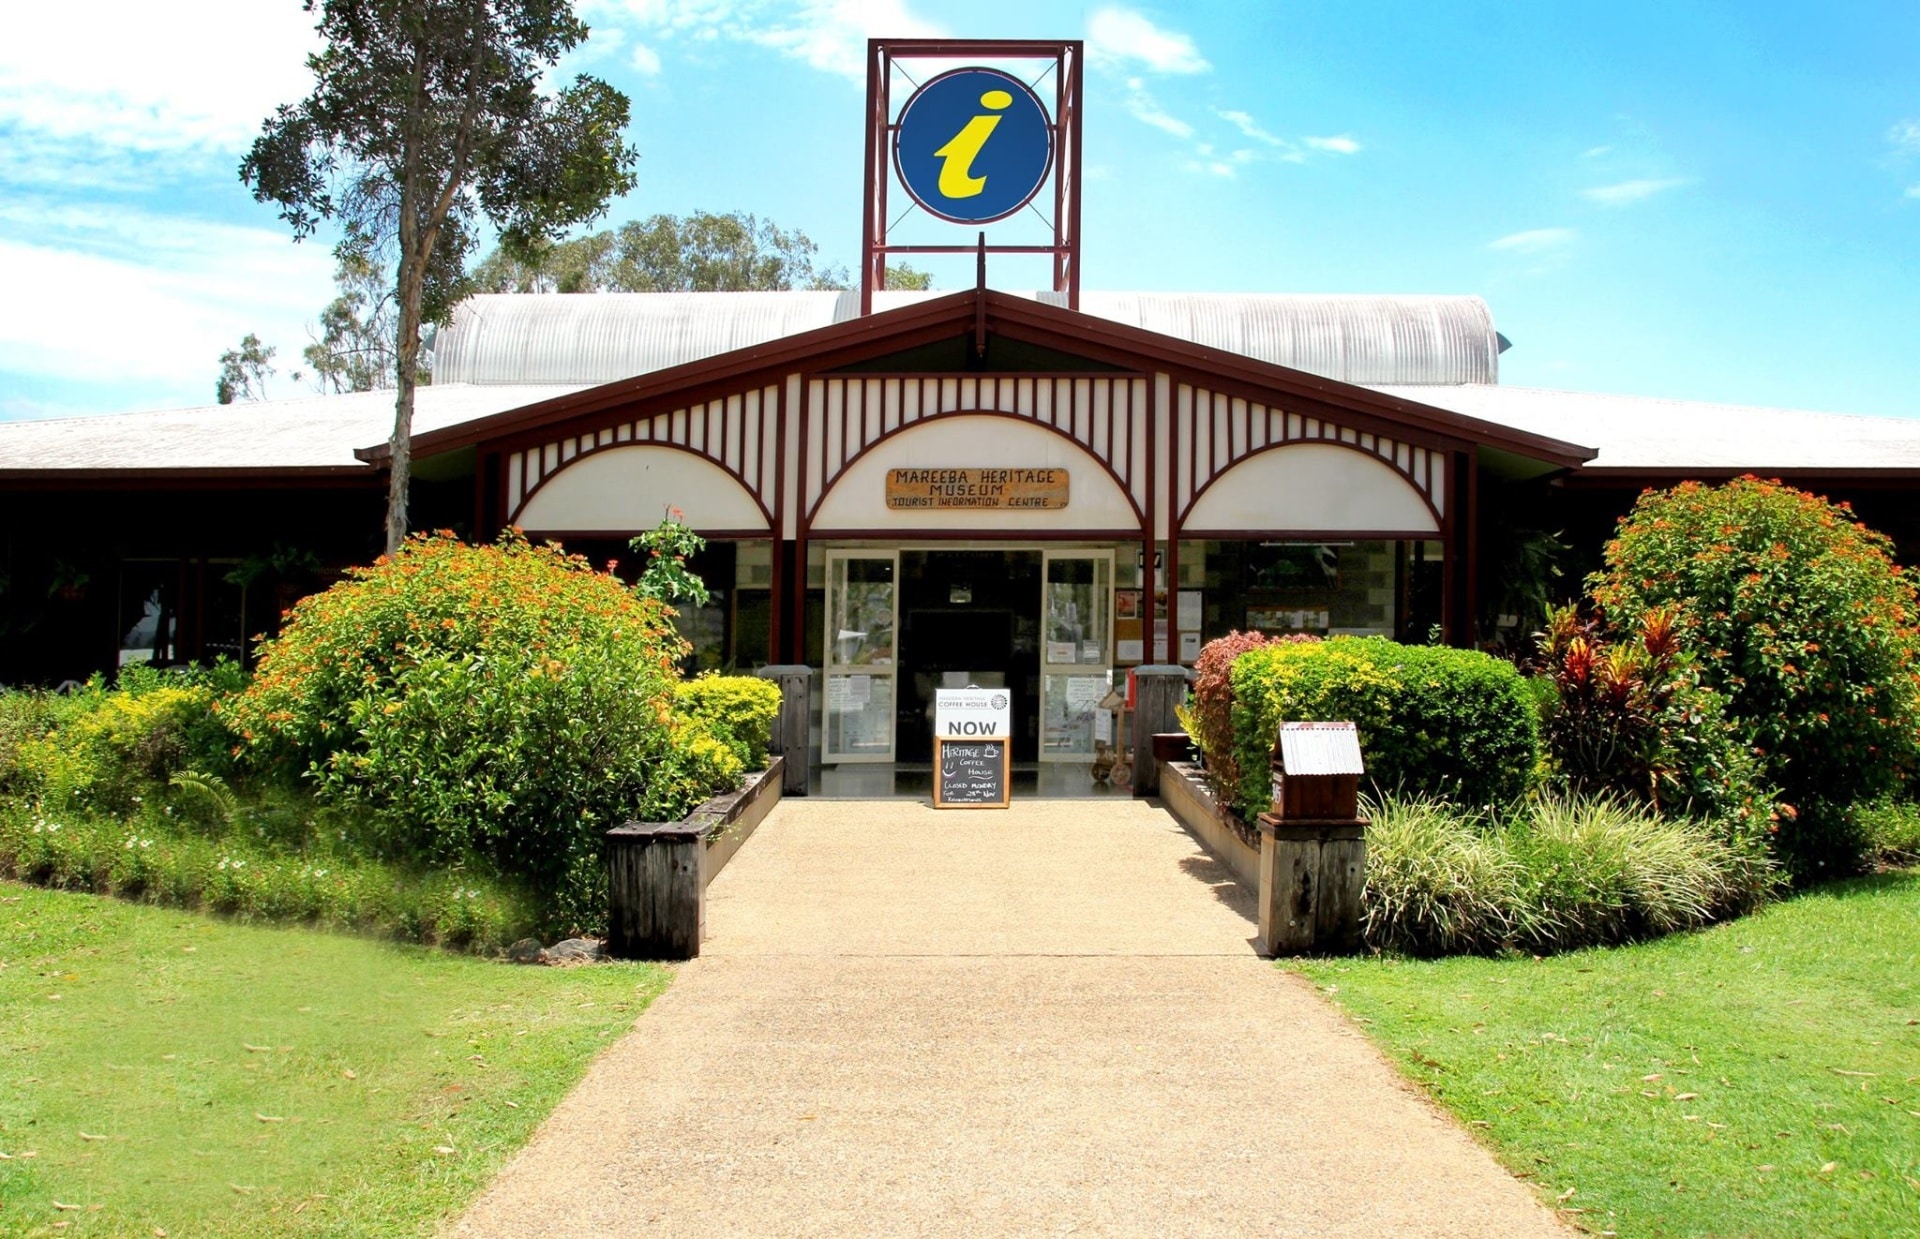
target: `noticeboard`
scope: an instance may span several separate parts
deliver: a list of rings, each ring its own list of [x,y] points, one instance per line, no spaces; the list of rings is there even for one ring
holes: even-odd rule
[[[1010,777],[1009,740],[1002,738],[997,739],[961,740],[936,737],[933,797],[934,808],[1005,808],[1010,806]]]

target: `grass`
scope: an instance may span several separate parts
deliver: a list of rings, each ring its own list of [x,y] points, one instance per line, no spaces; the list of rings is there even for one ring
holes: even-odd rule
[[[1628,947],[1589,950],[1545,958],[1364,959],[1290,962],[1362,1023],[1406,1072],[1488,1141],[1511,1169],[1534,1182],[1584,1229],[1624,1236],[1920,1236],[1920,873],[1906,872],[1836,883],[1710,930]]]
[[[615,964],[569,969],[519,968],[436,951],[303,930],[248,926],[192,913],[0,883],[0,1153],[0,1235],[423,1236],[470,1198],[611,1041],[664,986],[670,974],[658,966]]]

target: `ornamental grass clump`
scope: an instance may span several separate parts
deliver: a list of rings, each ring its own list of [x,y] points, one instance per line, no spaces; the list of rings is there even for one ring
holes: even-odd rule
[[[605,902],[599,859],[603,829],[629,817],[676,817],[738,778],[739,760],[726,742],[690,734],[673,719],[674,691],[685,644],[672,628],[670,609],[554,546],[535,546],[511,530],[492,546],[468,546],[447,534],[411,537],[401,550],[295,606],[277,638],[262,645],[254,682],[222,710],[249,766],[304,777],[326,801],[364,811],[364,831],[377,854],[413,863],[448,866],[477,859],[507,878],[528,884],[548,909],[556,931],[597,928]]]
[[[1849,507],[1776,483],[1745,476],[1720,487],[1691,483],[1642,495],[1605,549],[1606,569],[1588,580],[1593,599],[1616,627],[1655,608],[1674,607],[1678,637],[1696,661],[1701,682],[1726,698],[1726,714],[1741,726],[1786,806],[1779,820],[1775,850],[1799,878],[1858,868],[1868,841],[1849,819],[1848,805],[1903,791],[1920,767],[1920,601],[1910,576],[1894,562],[1890,539],[1857,523]]]
[[[1682,819],[1664,819],[1621,798],[1538,796],[1497,819],[1428,798],[1390,798],[1369,806],[1367,876],[1362,909],[1364,938],[1372,948],[1422,956],[1513,951],[1548,953],[1596,945],[1611,945],[1696,928],[1748,910],[1765,898],[1775,886],[1775,871],[1763,853],[1726,840],[1714,827]]]

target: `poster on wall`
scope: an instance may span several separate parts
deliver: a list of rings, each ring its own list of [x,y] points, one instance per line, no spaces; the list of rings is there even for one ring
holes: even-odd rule
[[[1137,589],[1120,589],[1115,591],[1115,618],[1121,620],[1138,620],[1141,614],[1142,591]]]

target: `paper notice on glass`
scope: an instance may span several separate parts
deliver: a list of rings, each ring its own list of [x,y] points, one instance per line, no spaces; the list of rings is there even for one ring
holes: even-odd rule
[[[1182,590],[1177,592],[1177,627],[1184,632],[1190,630],[1196,632],[1202,628],[1202,591],[1190,590]]]
[[[1163,615],[1154,621],[1153,630],[1153,648],[1157,657],[1160,651],[1164,650],[1169,630],[1167,618]]]
[[[1055,664],[1072,664],[1075,660],[1075,643],[1071,641],[1048,641],[1047,646],[1047,662]]]
[[[1066,706],[1069,717],[1075,716],[1091,711],[1095,705],[1105,694],[1108,686],[1103,676],[1075,676],[1067,678],[1066,691]]]
[[[829,713],[844,713],[849,705],[849,677],[836,675],[827,677],[825,692],[825,706]]]
[[[1179,652],[1179,658],[1182,663],[1190,663],[1197,660],[1201,646],[1201,633],[1188,631],[1180,633]]]
[[[1094,716],[1094,735],[1096,742],[1112,744],[1114,715],[1110,710],[1098,710]]]
[[[1139,662],[1143,660],[1144,654],[1144,640],[1137,638],[1130,639],[1119,639],[1116,643],[1116,660],[1123,662]]]
[[[1085,641],[1081,643],[1079,662],[1090,664],[1097,664],[1104,661],[1103,656],[1102,644],[1098,641]]]
[[[845,704],[850,707],[864,707],[872,701],[873,676],[860,674],[846,677],[846,687]]]

